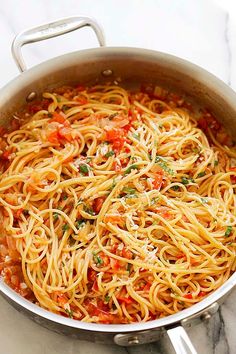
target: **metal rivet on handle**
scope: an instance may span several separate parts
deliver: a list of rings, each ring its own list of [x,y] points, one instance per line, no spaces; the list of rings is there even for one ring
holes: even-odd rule
[[[137,336],[133,336],[133,337],[128,338],[128,344],[131,345],[135,345],[139,344],[139,340]]]
[[[208,313],[203,314],[201,317],[201,319],[205,322],[209,321],[211,318],[212,317],[210,313],[206,312]]]
[[[102,71],[102,75],[106,77],[108,77],[112,75],[113,73],[114,72],[110,69],[105,69],[107,70]]]
[[[33,101],[36,97],[37,96],[36,92],[32,92],[26,97],[26,101],[29,102]]]

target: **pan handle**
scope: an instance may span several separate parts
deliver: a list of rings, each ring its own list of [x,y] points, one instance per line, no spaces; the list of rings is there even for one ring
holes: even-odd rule
[[[177,326],[166,331],[171,341],[173,347],[174,347],[176,354],[197,354],[197,353],[187,334],[187,333],[183,327],[181,326]]]
[[[27,69],[22,54],[21,48],[26,44],[32,43],[44,40],[62,35],[73,31],[83,27],[88,26],[92,28],[95,33],[100,46],[105,46],[105,39],[103,31],[99,24],[93,19],[86,17],[70,17],[62,19],[49,23],[32,28],[24,31],[18,34],[15,38],[12,44],[12,54],[17,66],[21,72],[25,71]]]

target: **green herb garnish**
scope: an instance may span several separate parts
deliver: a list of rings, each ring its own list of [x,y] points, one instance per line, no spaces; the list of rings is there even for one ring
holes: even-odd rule
[[[216,160],[215,159],[214,164],[215,167],[218,166],[219,162],[220,161]]]
[[[190,178],[182,177],[181,179],[181,183],[185,185],[188,185],[190,183],[194,183],[196,182],[192,179],[194,178],[188,177]]]
[[[79,166],[79,170],[82,175],[88,175],[89,173],[89,168],[86,164],[82,164]]]
[[[109,188],[109,190],[112,191],[116,185],[116,182],[114,178],[112,184]]]
[[[227,237],[230,236],[230,235],[232,231],[232,226],[228,226],[225,232],[225,236]]]
[[[206,175],[207,174],[203,171],[204,172],[200,172],[197,176],[197,178],[200,178]]]
[[[63,111],[64,112],[69,109],[72,108],[66,105],[63,105],[62,109]]]
[[[153,205],[157,203],[159,199],[159,197],[155,197],[151,199],[151,205]]]
[[[76,220],[75,225],[77,229],[78,229],[82,228],[85,224],[85,220],[83,219],[79,219],[81,220]]]
[[[103,263],[103,262],[102,258],[98,255],[94,255],[94,260],[97,265],[102,265]]]
[[[124,187],[122,191],[123,193],[130,194],[135,194],[136,193],[136,189],[128,187]]]
[[[138,166],[134,164],[131,165],[126,169],[124,173],[125,175],[130,173],[133,169],[137,169],[138,171]]]
[[[94,211],[91,207],[85,205],[84,207],[84,211],[89,214],[93,216],[95,216],[96,215]]]
[[[136,140],[140,140],[140,136],[138,134],[134,133],[132,135]]]
[[[65,311],[70,318],[73,318],[73,311],[68,309],[65,309]]]
[[[53,212],[53,217],[55,221],[58,220],[59,214],[55,212],[54,214]]]
[[[62,198],[63,200],[67,200],[68,198],[67,194],[66,196],[65,194]]]
[[[180,189],[181,188],[177,185],[175,185],[172,187],[170,188],[175,191],[179,191]]]
[[[174,171],[170,168],[168,166],[166,161],[164,161],[164,159],[158,156],[156,156],[155,160],[155,164],[156,163],[165,171],[171,175],[174,175]]]
[[[116,154],[115,153],[113,150],[110,151],[105,154],[106,159],[107,158],[108,158]]]
[[[105,298],[105,303],[108,303],[110,301],[111,297],[108,295],[106,295]]]
[[[68,224],[64,224],[62,227],[63,232],[67,231],[70,227]]]
[[[128,263],[127,266],[127,270],[130,274],[131,268],[131,263]]]
[[[108,119],[111,120],[117,116],[118,114],[118,112],[116,112],[114,113],[110,115],[109,115]]]

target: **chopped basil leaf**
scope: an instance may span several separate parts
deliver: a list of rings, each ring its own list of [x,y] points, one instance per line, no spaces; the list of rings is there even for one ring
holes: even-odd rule
[[[131,268],[131,263],[128,263],[127,266],[127,270],[130,274]]]
[[[190,178],[182,177],[181,179],[181,183],[185,185],[188,185],[190,183],[194,183],[196,182],[192,179],[194,178],[188,177]]]
[[[101,257],[97,255],[94,255],[94,260],[97,265],[102,265],[103,263],[103,261]]]
[[[65,311],[70,318],[73,318],[73,311],[71,310],[65,309]]]
[[[89,214],[93,216],[95,216],[96,215],[94,211],[91,207],[87,206],[84,206],[84,211]]]
[[[214,164],[215,167],[218,166],[219,162],[220,161],[216,160],[215,159]]]
[[[64,224],[62,227],[63,232],[67,231],[69,228],[70,228],[68,224]]]
[[[108,295],[106,295],[105,298],[105,303],[108,303],[109,302],[111,297]]]
[[[112,184],[109,189],[111,191],[112,191],[116,185],[116,182],[114,178]]]
[[[75,225],[77,229],[79,229],[83,227],[85,223],[85,220],[83,219],[79,219],[81,220],[76,220]]]
[[[108,119],[111,120],[117,116],[118,114],[118,112],[116,112],[114,113],[110,115],[109,115]]]
[[[157,203],[159,199],[159,197],[155,197],[151,199],[151,205],[153,205]]]
[[[57,96],[56,98],[57,102],[61,102],[61,98]]]
[[[170,188],[175,191],[179,191],[180,189],[181,188],[177,185],[175,185],[172,187]]]
[[[82,175],[88,175],[89,171],[89,167],[85,164],[81,164],[79,167],[79,170]]]
[[[105,154],[106,159],[107,158],[108,158],[116,154],[115,153],[113,150],[110,151]]]
[[[174,175],[174,171],[170,168],[168,166],[166,161],[164,161],[164,159],[158,156],[156,156],[155,160],[155,164],[156,163],[165,171],[171,175]]]
[[[136,189],[128,187],[124,187],[122,191],[123,193],[130,194],[135,194],[136,193]]]
[[[67,200],[68,198],[67,194],[66,196],[65,194],[62,198],[63,200]]]
[[[232,231],[232,226],[228,226],[225,232],[225,236],[227,237],[230,236],[230,235]]]
[[[134,133],[132,134],[133,136],[136,140],[140,140],[140,136],[138,134]]]
[[[204,172],[200,172],[197,176],[197,178],[200,178],[206,175],[207,174],[203,171]]]
[[[138,166],[134,164],[131,165],[126,169],[124,173],[125,175],[130,173],[133,169],[137,169],[138,171]]]
[[[72,107],[70,107],[66,105],[65,104],[62,108],[63,112],[71,108]]]
[[[59,214],[55,212],[54,214],[53,212],[53,217],[55,221],[58,220]]]

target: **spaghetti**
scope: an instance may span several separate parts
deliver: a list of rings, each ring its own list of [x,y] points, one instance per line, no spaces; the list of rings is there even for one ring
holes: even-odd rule
[[[44,93],[42,99],[35,103],[28,104],[23,113],[14,117],[14,131],[5,133],[1,139],[0,178],[1,241],[0,248],[0,271],[6,282],[23,296],[50,311],[82,321],[104,323],[127,323],[150,320],[173,314],[198,302],[222,285],[235,270],[236,180],[236,150],[225,131],[209,112],[193,113],[192,107],[183,98],[159,88],[148,85],[139,92],[132,93],[118,86],[98,85],[91,88],[81,87],[64,87],[52,93]]]

